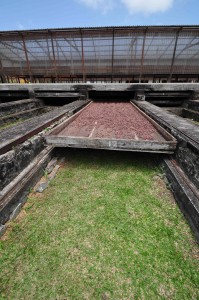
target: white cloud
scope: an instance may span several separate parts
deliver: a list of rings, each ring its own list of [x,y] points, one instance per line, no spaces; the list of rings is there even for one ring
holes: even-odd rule
[[[17,28],[20,30],[24,30],[25,28],[25,27],[22,23],[18,22],[17,24]]]
[[[90,8],[97,10],[98,9],[102,11],[103,13],[107,13],[106,12],[113,9],[114,5],[114,1],[112,0],[79,0],[79,2],[81,2]]]
[[[149,14],[160,12],[164,12],[169,9],[172,5],[174,1],[175,0],[121,0],[121,1],[127,8],[129,12],[129,13],[134,14],[138,13]]]
[[[167,11],[168,9],[172,7],[174,0],[75,0],[83,4],[92,9],[101,11],[104,13],[106,13],[111,10],[116,6],[117,6],[119,2],[123,4],[127,9],[130,14],[144,14],[146,15],[154,13],[163,12]]]

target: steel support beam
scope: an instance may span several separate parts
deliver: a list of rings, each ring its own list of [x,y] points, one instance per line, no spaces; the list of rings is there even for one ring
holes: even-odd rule
[[[49,49],[48,40],[47,38],[47,52],[42,45],[41,45],[39,41],[36,40],[35,42],[37,43],[40,48],[40,50],[41,48],[43,52],[48,58],[49,56],[49,60],[51,60]]]
[[[26,46],[25,39],[23,35],[24,34],[21,34],[23,45],[24,50],[25,54],[27,67],[29,72],[30,80],[31,84],[33,81],[33,79],[31,69],[29,60]]]
[[[143,70],[144,58],[145,48],[146,36],[148,28],[148,26],[144,32],[143,42],[142,51],[141,64],[140,68],[139,83],[141,83],[142,76]]]
[[[192,59],[199,55],[199,51],[198,51],[190,58]]]
[[[162,54],[156,59],[159,60],[165,55],[165,54],[171,46],[174,41],[175,44],[175,38],[176,40],[175,36],[173,40],[173,37],[170,42],[167,46],[163,52],[164,53],[160,53]]]
[[[112,52],[111,67],[111,83],[113,83],[114,68],[114,54],[115,40],[115,30],[113,27],[112,40]]]
[[[19,54],[12,50],[14,49],[18,49],[16,47],[11,48],[9,47],[11,46],[6,43],[2,41],[0,41],[0,43],[6,47],[6,49],[7,49],[13,54],[21,61],[24,59],[19,55]],[[23,55],[24,49],[23,45],[22,48],[21,48],[17,50],[20,50],[22,55]],[[16,57],[15,60],[16,61],[17,61]]]
[[[73,41],[75,45],[71,44],[73,43],[66,38],[63,39],[69,44],[70,48],[72,48],[76,50],[76,51],[79,55],[81,58],[81,51],[80,53],[79,49],[74,40],[71,40]]]
[[[86,76],[85,65],[84,50],[83,35],[81,28],[80,30],[81,40],[81,44],[82,58],[82,71],[83,81],[85,84],[86,80]]]
[[[171,64],[170,73],[168,80],[168,82],[171,82],[172,77],[173,73],[173,69],[175,61],[176,53],[177,46],[178,42],[179,34],[181,30],[181,27],[176,33],[175,45],[174,46],[173,55]]]
[[[13,48],[14,50],[15,48],[18,52],[18,49],[22,54],[24,51],[23,41],[21,42],[22,41],[18,41],[19,46],[20,46],[22,47],[18,47],[14,45],[11,46],[11,45],[4,41],[0,41],[0,43],[6,47],[9,51],[15,55],[21,60],[23,60],[18,53],[14,52]],[[26,48],[27,53],[35,59],[37,59],[36,56],[33,55],[32,52],[27,49]]]
[[[0,61],[0,75],[2,79],[2,83],[7,83],[6,78],[3,67],[1,58]]]
[[[70,62],[70,60],[68,60],[68,59],[64,52],[62,48],[62,46],[60,46],[58,41],[56,39],[56,45],[58,56],[59,59],[59,48],[60,50],[60,51],[62,54],[64,58],[67,62]]]
[[[53,56],[53,60],[54,64],[55,74],[56,82],[58,80],[57,67],[55,53],[54,44],[52,32],[49,30],[49,32],[51,41]]]
[[[129,62],[128,66],[127,71],[130,77],[131,77],[133,72],[131,71],[133,71],[132,67],[133,63],[133,60],[135,63],[135,56],[136,48],[135,46],[135,50],[134,47],[135,43],[136,45],[137,37],[132,37],[131,42],[129,48]],[[133,51],[133,49],[134,50],[134,54]]]
[[[193,40],[197,37],[194,37],[194,39],[193,38],[191,42],[190,40],[190,43],[180,51],[176,57],[176,58],[180,56],[184,51],[194,46],[195,46],[199,45],[199,42],[192,44],[191,44]]]

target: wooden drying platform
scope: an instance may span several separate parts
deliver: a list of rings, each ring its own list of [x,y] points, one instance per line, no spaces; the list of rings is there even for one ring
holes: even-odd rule
[[[45,138],[47,143],[59,147],[89,148],[113,150],[132,151],[144,152],[165,153],[173,154],[177,143],[175,139],[165,130],[131,102],[119,103],[121,102],[90,102],[87,106],[48,133]]]

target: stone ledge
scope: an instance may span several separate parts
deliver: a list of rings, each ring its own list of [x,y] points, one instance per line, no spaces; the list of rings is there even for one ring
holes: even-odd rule
[[[199,242],[199,192],[189,179],[177,165],[176,167],[176,162],[172,164],[172,160],[168,159],[164,159],[163,167],[165,171],[168,180],[173,193],[175,198],[178,205],[188,222],[198,242]]]
[[[177,161],[187,176],[188,176],[199,190],[199,158],[198,160],[199,154],[199,126],[194,125],[189,122],[181,117],[177,116],[151,104],[145,101],[142,102],[134,101],[135,104],[152,118],[170,133],[177,139],[178,143],[174,156]]]
[[[88,101],[80,100],[78,100],[49,112],[44,114],[40,116],[38,116],[19,124],[14,127],[3,130],[0,133],[0,154],[3,154],[10,150],[14,146],[18,144],[22,143],[32,136],[38,133],[50,125],[54,122],[62,118],[64,115],[76,112],[77,111],[88,103]]]

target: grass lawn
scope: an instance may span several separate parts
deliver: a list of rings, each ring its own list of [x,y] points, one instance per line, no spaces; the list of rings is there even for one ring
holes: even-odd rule
[[[97,151],[65,150],[66,161],[49,187],[43,194],[31,193],[27,203],[18,218],[10,224],[10,228],[0,243],[0,299],[63,299],[115,299],[198,299],[199,276],[198,247],[185,220],[174,201],[172,196],[159,176],[160,172],[152,161],[152,157],[148,154],[122,153],[117,152]]]

